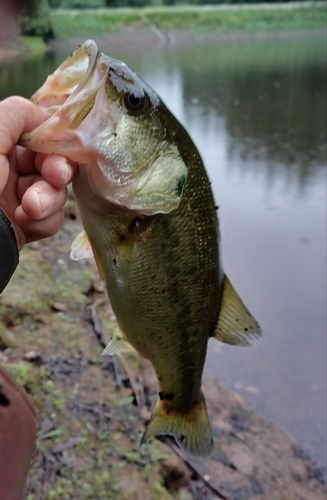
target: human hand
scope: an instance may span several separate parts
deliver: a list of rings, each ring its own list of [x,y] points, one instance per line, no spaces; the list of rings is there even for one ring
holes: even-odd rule
[[[6,214],[14,228],[19,250],[27,243],[53,235],[59,230],[64,220],[63,207],[67,197],[66,185],[71,181],[77,165],[66,158],[56,155],[47,156],[43,154],[38,154],[16,145],[21,134],[32,130],[48,118],[46,113],[26,99],[14,96],[0,102],[0,206]]]

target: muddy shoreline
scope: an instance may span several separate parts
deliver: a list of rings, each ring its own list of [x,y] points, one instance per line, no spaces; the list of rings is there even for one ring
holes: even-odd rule
[[[157,396],[156,379],[150,364],[133,355],[122,358],[101,358],[101,352],[116,322],[92,258],[75,264],[68,258],[71,241],[81,228],[75,204],[71,198],[66,206],[66,221],[62,230],[53,238],[29,245],[21,254],[20,264],[12,281],[0,299],[0,363],[9,370],[30,396],[38,412],[40,429],[36,455],[26,489],[26,500],[92,499],[193,500],[223,498],[231,500],[251,499],[260,500],[324,500],[326,493],[325,474],[291,438],[245,407],[241,397],[224,389],[212,379],[205,379],[203,385],[215,440],[215,452],[211,460],[200,462],[190,461],[182,455],[172,442],[155,440],[139,448],[139,443]]]

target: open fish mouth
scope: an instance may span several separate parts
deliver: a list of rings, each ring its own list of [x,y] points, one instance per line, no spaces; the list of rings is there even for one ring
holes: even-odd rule
[[[85,90],[85,87],[90,87],[90,83],[94,83],[93,81],[95,76],[97,61],[99,55],[99,51],[96,43],[92,40],[88,40],[81,45],[77,50],[58,67],[54,73],[48,76],[45,82],[35,94],[31,97],[31,101],[42,108],[46,108],[48,112],[53,113],[62,104],[74,101],[81,91]]]
[[[108,72],[108,65],[101,62],[102,55],[93,39],[84,43],[50,75],[42,86],[31,98],[32,102],[45,110],[50,116],[47,120],[34,130],[21,136],[19,142],[23,146],[38,152],[49,154],[59,154],[64,155],[75,161],[85,163],[94,160],[94,151],[87,142],[88,138],[96,136],[101,130],[101,126],[110,132],[111,117],[115,115],[114,108],[106,96],[105,85]],[[82,123],[95,106],[96,101],[100,101],[90,121],[86,125]]]

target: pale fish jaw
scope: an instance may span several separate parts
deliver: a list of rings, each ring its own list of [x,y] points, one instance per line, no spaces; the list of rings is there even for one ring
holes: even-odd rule
[[[32,97],[31,101],[41,107],[47,108],[59,106],[65,102],[67,98],[84,86],[91,73],[95,66],[99,51],[96,43],[92,40],[88,40],[58,67],[53,74],[49,75],[45,82]]]

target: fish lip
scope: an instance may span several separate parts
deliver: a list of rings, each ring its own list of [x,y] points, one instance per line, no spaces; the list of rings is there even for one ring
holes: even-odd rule
[[[95,41],[91,40],[87,40],[48,77],[44,84],[32,95],[31,100],[34,104],[46,109],[52,114],[65,103],[69,102],[72,99],[85,87],[92,76],[96,67],[99,54],[99,50]],[[67,95],[63,102],[61,99],[58,105],[47,106],[44,102],[52,95],[55,100],[65,89]],[[79,75],[78,69],[79,65],[83,65],[83,59],[87,58],[87,66],[83,75],[78,82]],[[74,79],[74,66],[77,72]],[[74,83],[78,84],[74,88]]]
[[[63,68],[63,82],[65,82],[65,76],[71,67],[76,66],[86,57],[88,58],[87,68],[78,84],[66,99],[57,106],[50,106],[49,108],[42,106],[43,96],[46,100],[51,93],[51,83],[47,84],[48,80],[45,83],[31,98],[32,102],[40,101],[40,105],[49,116],[45,122],[31,132],[23,134],[19,139],[19,144],[25,147],[33,149],[40,152],[44,152],[42,144],[45,140],[44,136],[38,145],[33,138],[39,131],[44,130],[47,135],[46,141],[51,143],[51,127],[57,123],[65,123],[66,129],[77,129],[90,112],[94,106],[96,94],[105,83],[107,73],[104,68],[99,67],[99,62],[101,54],[96,43],[92,40],[86,40],[71,57],[73,60],[71,65],[68,65],[66,59],[49,78],[56,74],[60,76],[60,68]],[[63,89],[58,85],[53,87],[53,94],[55,95]],[[54,151],[54,153],[65,154],[65,151]],[[45,131],[49,127],[49,132]],[[33,143],[32,148],[29,143]]]
[[[81,44],[83,45],[79,48],[84,50],[89,57],[89,61],[87,69],[84,75],[74,91],[70,97],[77,95],[86,85],[93,74],[95,70],[100,52],[96,43],[94,40],[88,40]]]
[[[88,58],[88,65],[85,72],[77,86],[74,90],[68,97],[66,100],[59,108],[63,108],[74,101],[81,92],[85,91],[88,84],[94,75],[96,70],[99,57],[100,53],[97,44],[92,40],[86,40],[80,47],[76,52],[81,51],[80,58],[82,58],[86,54]],[[99,77],[98,81],[94,82],[90,93],[93,93],[94,89],[94,85],[98,90],[103,79],[103,78]]]

